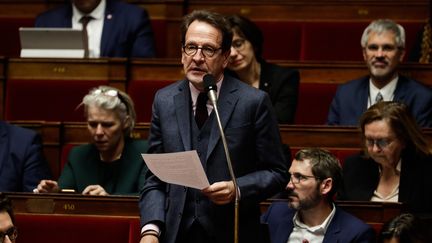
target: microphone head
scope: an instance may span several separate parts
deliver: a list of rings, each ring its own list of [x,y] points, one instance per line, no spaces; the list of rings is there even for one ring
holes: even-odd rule
[[[206,92],[211,91],[209,90],[217,91],[217,88],[214,76],[211,74],[205,74],[203,78],[204,88]]]

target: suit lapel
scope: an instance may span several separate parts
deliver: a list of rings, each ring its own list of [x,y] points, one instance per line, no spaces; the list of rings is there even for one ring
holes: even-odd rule
[[[336,211],[334,216],[330,222],[330,223],[324,236],[323,243],[335,243],[339,242],[338,239],[338,234],[341,232],[340,217],[339,211],[336,207]]]
[[[238,94],[238,86],[236,82],[231,78],[225,76],[223,81],[217,103],[217,106],[219,113],[222,127],[225,131],[225,128],[229,120],[239,98],[237,94]],[[212,124],[207,153],[207,160],[211,153],[214,149],[217,143],[220,138],[220,134],[217,121],[216,114],[214,114],[215,118]]]
[[[184,80],[179,86],[179,93],[174,96],[174,101],[177,123],[178,123],[179,131],[183,144],[185,152],[191,150],[191,125],[190,127],[191,121],[191,108],[190,93],[187,80]]]
[[[363,112],[367,110],[368,106],[368,102],[370,97],[369,90],[369,77],[365,77],[363,81],[361,83],[361,87],[357,92],[357,101],[359,101],[360,106],[357,106],[360,108],[357,110],[357,114],[359,118],[363,113]]]
[[[7,156],[8,154],[9,145],[7,144],[9,143],[6,129],[7,129],[6,125],[2,122],[0,122],[0,171],[2,171],[3,163],[3,162],[8,160]]]
[[[393,100],[396,101],[401,101],[405,99],[406,91],[407,89],[405,88],[406,82],[407,84],[407,80],[405,77],[401,76],[399,76],[398,81],[396,88],[394,92],[394,96]]]
[[[114,10],[112,5],[112,1],[106,1],[106,6],[104,15],[103,26],[102,36],[101,39],[100,56],[106,56],[106,50],[108,50],[109,42],[109,41],[113,39],[114,38],[110,38],[114,35],[112,35],[113,30],[114,32],[113,21],[115,17]]]
[[[293,230],[294,225],[293,224],[293,218],[291,217],[287,217],[289,218],[286,218],[282,221],[281,222],[277,228],[276,233],[273,237],[275,237],[276,238],[272,239],[272,242],[279,243],[285,243],[288,241],[289,237]]]

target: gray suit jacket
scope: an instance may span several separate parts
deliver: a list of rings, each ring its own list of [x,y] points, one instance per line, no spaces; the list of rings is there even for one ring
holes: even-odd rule
[[[269,99],[265,92],[251,87],[232,77],[225,76],[218,100],[218,107],[222,124],[226,137],[236,177],[241,194],[240,213],[240,229],[239,236],[240,242],[260,242],[259,202],[282,190],[287,182],[286,169],[286,162],[282,152],[278,125]],[[175,152],[192,150],[191,131],[191,102],[188,80],[183,80],[160,90],[155,95],[149,141],[149,153]],[[150,173],[142,191],[140,201],[141,226],[151,222],[157,223],[164,230],[160,242],[174,243],[178,234],[185,203],[187,190],[192,189],[181,186],[164,183]],[[204,215],[202,225],[213,225],[206,229],[209,234],[217,236],[217,242],[226,243],[232,241],[233,223],[234,216],[233,204],[219,206],[212,203],[207,198],[199,214]],[[208,144],[206,161],[201,161],[210,183],[230,180],[226,159],[216,120],[214,118]]]

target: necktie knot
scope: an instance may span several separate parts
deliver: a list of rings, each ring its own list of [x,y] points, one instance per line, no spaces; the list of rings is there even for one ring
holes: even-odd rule
[[[375,103],[377,103],[381,101],[383,101],[383,97],[381,93],[379,91],[375,99]]]
[[[208,97],[206,93],[202,92],[198,95],[195,113],[195,120],[199,128],[201,129],[201,128],[207,119],[208,117],[207,103]]]

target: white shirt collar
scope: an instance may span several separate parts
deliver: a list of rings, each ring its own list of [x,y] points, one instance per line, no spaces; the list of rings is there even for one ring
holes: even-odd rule
[[[333,208],[332,210],[325,220],[319,225],[314,226],[310,227],[305,224],[300,220],[299,214],[298,210],[295,214],[293,218],[294,227],[299,227],[307,230],[311,232],[322,234],[324,236],[328,228],[331,221],[335,214],[336,210],[336,208],[334,204],[332,204]]]
[[[89,16],[93,17],[95,19],[103,19],[104,17],[106,4],[106,0],[101,0],[101,1],[97,7],[90,13],[89,14],[85,14],[78,10],[74,4],[72,4],[73,12],[73,21],[78,22],[79,22],[82,17],[86,15]]]
[[[396,75],[396,77],[390,81],[387,85],[380,89],[377,88],[373,83],[371,79],[369,81],[369,92],[368,107],[369,107],[375,103],[375,99],[378,93],[380,93],[383,97],[383,101],[392,101],[394,97],[394,92],[396,88],[398,80],[398,75]]]

